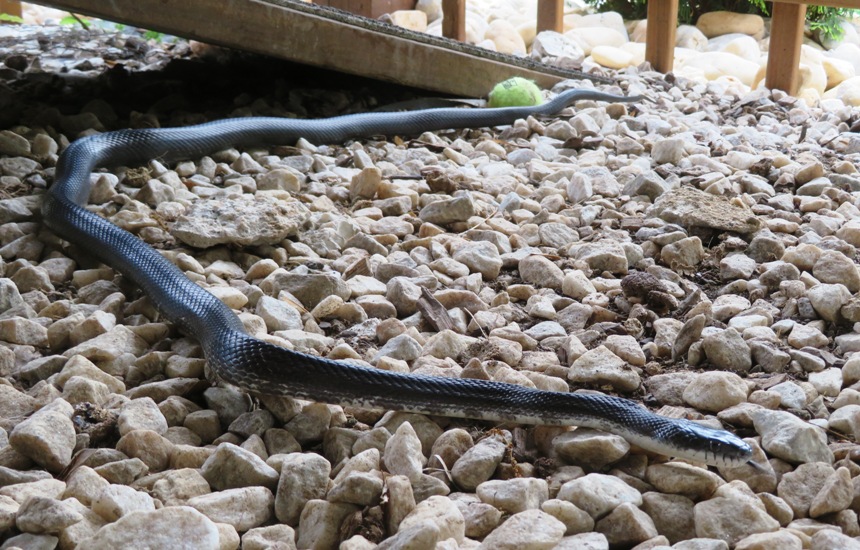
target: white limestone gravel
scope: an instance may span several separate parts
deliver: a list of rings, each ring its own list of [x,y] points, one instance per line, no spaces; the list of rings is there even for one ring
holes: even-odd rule
[[[553,120],[521,120],[507,128],[429,133],[420,136],[223,151],[174,165],[152,160],[141,173],[125,167],[98,175],[89,207],[152,244],[189,276],[237,310],[250,333],[278,345],[392,371],[501,381],[556,391],[597,390],[627,396],[663,413],[735,430],[753,446],[755,466],[714,469],[647,454],[614,434],[558,426],[525,427],[333,406],[210,386],[200,344],[180,334],[111,269],[92,265],[40,227],[36,213],[60,151],[82,132],[152,123],[165,126],[237,114],[324,115],[343,111],[353,93],[292,91],[292,96],[236,97],[209,112],[188,106],[141,115],[100,100],[68,112],[21,109],[0,133],[0,465],[0,530],[5,544],[98,548],[194,540],[202,547],[407,548],[419,543],[438,548],[553,548],[666,547],[680,548],[851,547],[859,543],[856,436],[860,433],[860,277],[855,260],[860,242],[860,141],[850,129],[860,118],[858,109],[830,99],[808,105],[778,92],[752,91],[725,77],[704,83],[628,69],[611,90],[646,94],[651,101],[628,106],[583,101]],[[244,233],[249,216],[221,217],[214,229],[231,243],[193,249],[172,229],[237,204],[275,226]],[[307,96],[328,104],[317,111]]]

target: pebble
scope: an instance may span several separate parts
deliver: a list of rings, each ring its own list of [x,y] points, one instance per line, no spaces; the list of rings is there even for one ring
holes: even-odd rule
[[[154,483],[152,487],[152,495],[168,506],[184,504],[190,498],[209,493],[211,489],[208,483],[196,469],[184,468],[168,472]]]
[[[452,477],[459,487],[467,491],[474,491],[482,483],[490,479],[503,458],[507,447],[506,443],[497,437],[491,436],[480,441],[461,455],[455,462],[451,470]]]
[[[215,451],[203,464],[201,470],[202,475],[214,490],[220,490],[256,486],[263,486],[274,490],[279,481],[279,476],[278,472],[257,455],[250,451],[225,441],[219,445]]]
[[[407,422],[403,422],[385,444],[385,449],[383,455],[384,464],[390,473],[396,475],[403,475],[411,479],[418,477],[422,472],[423,468],[427,461],[422,451],[422,444],[411,424]]]
[[[761,434],[762,438],[761,444],[765,451],[778,458],[795,463],[823,462],[829,464],[833,462],[833,453],[827,446],[827,438],[824,432],[819,428],[801,420],[788,412],[760,409],[752,412],[752,417],[756,431]]]
[[[824,250],[813,266],[812,271],[813,276],[823,283],[840,284],[844,285],[850,293],[854,293],[860,290],[860,274],[853,262],[842,253],[832,250]]]
[[[446,200],[445,199],[432,202],[421,209],[418,216],[425,222],[439,225],[443,225],[455,222],[468,220],[470,217],[476,215],[476,205],[471,195]]]
[[[782,531],[754,534],[744,538],[735,547],[736,550],[765,550],[771,548],[778,548],[788,550],[801,550],[803,547],[803,542],[798,536],[788,531]]]
[[[430,522],[438,528],[439,534],[439,540],[454,539],[458,544],[463,542],[465,535],[465,519],[457,506],[446,497],[437,495],[428,498],[418,503],[412,511],[404,517],[398,529],[403,530],[415,525]]]
[[[565,536],[591,532],[594,526],[594,521],[588,513],[580,509],[571,503],[560,499],[550,499],[545,501],[541,505],[541,510],[553,516],[563,522],[566,527]]]
[[[532,284],[540,288],[561,289],[564,278],[564,274],[560,268],[544,256],[534,255],[521,259],[518,268],[520,275],[526,283]]]
[[[64,529],[84,519],[79,513],[61,501],[47,497],[34,496],[24,501],[17,510],[15,518],[15,526],[22,532],[34,534],[57,534]]]
[[[841,308],[851,300],[851,294],[843,284],[820,284],[811,288],[806,292],[806,296],[809,300],[812,306],[821,318],[831,322],[838,322],[841,318]]]
[[[567,463],[580,465],[592,469],[600,469],[619,460],[626,456],[630,449],[630,444],[620,436],[586,428],[579,428],[573,431],[563,433],[553,439],[552,444],[556,455]]]
[[[92,510],[98,514],[107,522],[113,522],[130,513],[137,511],[151,511],[156,509],[154,501],[149,495],[126,486],[118,485],[110,485],[103,488],[99,494],[92,502]]]
[[[720,261],[720,278],[728,281],[738,279],[749,279],[752,275],[757,265],[755,260],[741,253],[735,253],[727,256]]]
[[[296,548],[295,543],[295,532],[293,528],[285,525],[272,525],[274,526],[262,527],[248,530],[241,538],[241,542],[243,550],[266,550],[272,548],[282,548],[285,550],[292,550]]]
[[[750,348],[738,331],[733,328],[728,328],[722,331],[714,332],[704,336],[702,340],[703,348],[710,362],[719,369],[743,373],[749,371],[752,365]]]
[[[566,530],[565,524],[549,514],[540,510],[535,509],[522,511],[511,516],[483,540],[479,548],[484,549],[498,549],[515,550],[519,549],[542,550],[549,550],[555,547],[562,539]]]
[[[641,378],[624,360],[613,353],[606,347],[602,345],[588,351],[573,362],[569,371],[568,378],[572,383],[589,384],[607,384],[619,391],[626,392],[631,392],[637,389],[641,382]]]
[[[811,503],[822,489],[827,481],[834,473],[834,469],[827,464],[821,463],[800,464],[794,471],[784,474],[777,489],[777,493],[792,509],[795,518],[801,518],[808,517]]]
[[[44,407],[22,422],[16,425],[9,436],[9,444],[19,453],[25,456],[54,473],[60,473],[71,461],[76,441],[75,429],[70,418],[72,414],[72,407],[60,398],[49,405]]]
[[[186,244],[198,248],[207,248],[220,244],[234,244],[242,246],[273,245],[296,233],[297,229],[310,214],[307,208],[298,201],[278,201],[271,197],[263,195],[255,200],[250,200],[244,196],[228,199],[197,200],[171,227],[171,234]],[[247,231],[248,227],[257,227],[257,231]]]
[[[681,462],[670,462],[662,464],[655,464],[648,467],[645,473],[645,480],[656,489],[663,493],[675,494],[684,496],[695,501],[699,501],[709,498],[724,481],[717,475],[707,470]]]
[[[390,359],[397,359],[405,361],[412,361],[416,359],[420,356],[422,349],[420,344],[408,334],[401,334],[391,339],[378,351],[374,357],[374,361],[377,362],[384,357]]]
[[[132,400],[124,404],[117,419],[117,425],[121,436],[138,429],[147,429],[163,435],[167,432],[168,424],[155,402],[150,397],[146,397]]]
[[[282,460],[274,507],[274,511],[279,521],[293,527],[297,526],[303,510],[309,501],[323,498],[328,490],[331,467],[328,461],[319,455],[311,453],[290,453]]]
[[[332,503],[322,500],[310,500],[302,511],[298,529],[298,536],[296,542],[297,548],[309,548],[313,545],[324,548],[335,548],[339,539],[339,529],[345,519],[359,509],[356,505],[341,503]]]
[[[773,386],[768,390],[780,396],[780,405],[788,409],[800,409],[806,406],[807,402],[807,393],[797,384],[791,381],[787,381]]]
[[[19,547],[31,548],[35,550],[49,550],[56,547],[59,538],[49,535],[37,535],[25,533],[7,539],[3,544],[8,548],[21,548]]]
[[[154,431],[139,429],[128,433],[120,438],[116,445],[117,450],[132,458],[138,458],[151,472],[161,471],[167,468],[169,464],[174,445],[168,440]]]
[[[152,511],[138,511],[132,512],[98,530],[93,536],[81,542],[82,547],[98,550],[107,550],[132,547],[144,540],[153,547],[172,548],[184,550],[211,549],[215,550],[220,548],[219,532],[214,522],[196,510],[185,506],[176,506]]]
[[[829,340],[817,327],[795,323],[788,336],[787,341],[790,345],[796,349],[800,349],[807,347],[819,348],[828,345]]]
[[[501,521],[502,513],[499,509],[491,505],[480,502],[472,502],[464,500],[455,500],[465,520],[465,536],[469,538],[478,539],[484,538],[488,534],[498,527]]]
[[[480,484],[475,491],[482,502],[489,504],[508,514],[516,514],[526,510],[539,509],[542,503],[548,499],[548,486],[546,480],[533,478],[516,478],[507,480],[491,480]]]
[[[389,532],[395,532],[405,516],[412,512],[416,505],[411,482],[404,476],[389,476],[384,479],[390,505],[389,513],[386,520],[386,526]]]
[[[717,371],[711,371],[698,374],[685,388],[682,395],[685,402],[698,409],[713,412],[718,412],[746,401],[748,389],[746,384],[740,376],[731,372]]]
[[[695,538],[695,528],[693,508],[694,504],[693,500],[681,495],[673,494],[664,494],[654,491],[643,493],[643,502],[642,509],[652,520],[658,532],[668,538],[671,543],[689,540]]]
[[[644,542],[659,535],[652,519],[644,512],[632,503],[621,503],[609,514],[595,523],[595,529],[605,535],[610,545],[620,545],[629,546]]]
[[[642,495],[635,489],[620,479],[608,475],[594,473],[569,481],[561,486],[556,498],[570,502],[590,515],[593,519],[598,520],[613,510],[622,503],[628,502],[638,506],[642,504]]]
[[[381,477],[377,473],[369,472],[352,472],[333,485],[328,493],[327,498],[330,502],[341,502],[365,506],[377,505],[383,490],[383,482]]]
[[[851,404],[841,406],[832,413],[828,420],[828,428],[837,432],[854,437],[860,433],[860,405]]]
[[[809,508],[809,516],[813,518],[818,518],[827,514],[840,512],[846,509],[851,504],[853,497],[853,487],[849,470],[844,467],[840,467],[825,480],[824,484],[812,501]]]
[[[790,523],[794,516],[791,507],[781,498],[771,493],[761,493],[757,496],[762,500],[769,515],[770,515],[779,521],[780,525],[784,527]]]
[[[827,550],[835,548],[843,548],[846,550],[855,550],[860,549],[860,543],[856,539],[830,529],[824,529],[812,535],[810,543],[811,550]]]
[[[219,491],[194,497],[188,499],[187,505],[197,510],[216,523],[225,523],[231,525],[238,531],[245,531],[263,524],[273,516],[274,496],[270,490],[264,487],[254,486]]]
[[[756,504],[744,498],[717,497],[697,503],[694,507],[694,520],[697,537],[720,539],[732,547],[747,536],[759,533],[776,531],[779,527],[779,523],[768,515],[761,503]]]
[[[480,273],[483,278],[487,280],[492,280],[497,278],[500,274],[503,262],[498,250],[493,244],[487,241],[479,241],[460,246],[452,255],[453,259],[468,267],[471,273]]]
[[[440,540],[440,530],[437,525],[429,521],[425,521],[407,527],[398,531],[395,535],[384,541],[377,547],[383,550],[397,550],[409,548],[436,548]]]

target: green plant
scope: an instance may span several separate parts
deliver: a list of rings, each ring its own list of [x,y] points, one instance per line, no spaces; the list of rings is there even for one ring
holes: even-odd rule
[[[844,29],[841,24],[844,20],[860,15],[860,10],[841,8],[835,8],[819,6],[808,6],[807,13],[807,20],[811,30],[817,31],[822,35],[832,40],[839,40],[844,34]]]
[[[24,22],[22,18],[19,16],[14,15],[5,13],[0,13],[0,21],[4,22],[17,23],[19,24]]]
[[[150,30],[145,30],[144,33],[144,38],[149,39],[155,40],[157,42],[161,42],[165,35],[161,32]]]
[[[91,24],[89,20],[85,18],[73,13],[69,13],[69,15],[60,19],[59,24],[66,26],[73,26],[76,24],[80,24],[83,29],[89,29]]]

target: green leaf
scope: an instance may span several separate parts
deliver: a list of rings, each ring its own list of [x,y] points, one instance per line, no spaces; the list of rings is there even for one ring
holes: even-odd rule
[[[147,39],[151,39],[160,42],[163,38],[163,33],[157,31],[149,30],[144,31],[144,37]]]
[[[15,23],[19,23],[19,24],[24,22],[22,18],[18,16],[10,14],[4,13],[0,13],[0,21]]]
[[[74,15],[70,13],[69,15],[60,19],[59,23],[60,25],[69,26],[81,25],[84,29],[88,29],[90,21],[86,18],[78,15]]]

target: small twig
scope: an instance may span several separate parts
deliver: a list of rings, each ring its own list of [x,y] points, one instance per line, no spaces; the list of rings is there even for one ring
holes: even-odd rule
[[[76,20],[85,30],[89,30],[89,24],[78,15],[70,12],[70,16]]]

